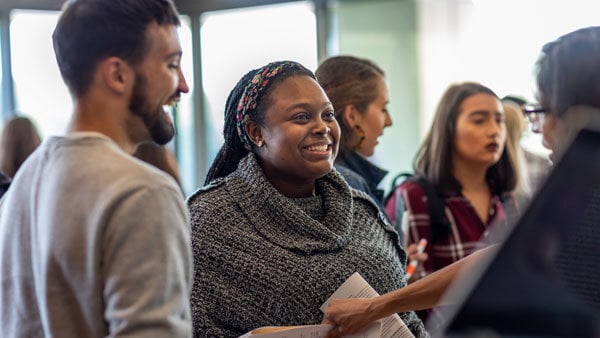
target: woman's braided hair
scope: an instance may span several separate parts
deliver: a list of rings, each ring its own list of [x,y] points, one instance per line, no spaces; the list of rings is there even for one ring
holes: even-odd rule
[[[270,93],[276,85],[291,76],[302,75],[315,79],[314,74],[299,63],[291,61],[277,61],[246,73],[238,82],[229,94],[226,102],[223,135],[224,133],[224,143],[215,158],[209,170],[205,180],[205,185],[217,178],[224,177],[233,172],[242,158],[246,156],[250,151],[254,151],[255,147],[246,134],[244,124],[246,120],[251,120],[258,124],[263,125],[265,111],[270,102]]]

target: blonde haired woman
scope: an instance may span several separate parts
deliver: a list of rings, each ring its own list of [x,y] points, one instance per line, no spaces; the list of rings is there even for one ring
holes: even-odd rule
[[[506,140],[506,146],[507,152],[514,167],[514,171],[516,174],[516,182],[515,193],[520,205],[524,201],[531,195],[531,187],[528,175],[527,163],[520,142],[523,134],[527,128],[527,122],[522,112],[521,107],[514,103],[506,101],[502,103],[505,114],[505,122],[507,135]]]

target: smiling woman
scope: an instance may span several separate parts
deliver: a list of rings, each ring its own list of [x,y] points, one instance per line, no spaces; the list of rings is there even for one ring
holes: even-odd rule
[[[282,84],[272,89],[271,96],[283,99],[274,101],[266,109],[264,121],[261,125],[251,120],[246,121],[250,139],[260,146],[256,150],[266,176],[271,178],[271,182],[282,194],[292,197],[306,197],[311,195],[314,189],[314,181],[331,171],[337,151],[340,132],[334,116],[333,109],[327,98],[320,87],[308,76],[296,76],[285,80]]]
[[[296,62],[273,62],[246,74],[233,89],[226,103],[224,134],[225,141],[207,177],[207,185],[188,199],[191,217],[193,250],[196,262],[191,303],[195,326],[195,337],[236,337],[255,328],[265,326],[283,326],[320,323],[323,316],[319,308],[336,289],[354,272],[359,272],[380,294],[404,286],[404,266],[406,257],[398,242],[397,233],[380,218],[377,207],[366,195],[350,188],[337,171],[332,170],[339,143],[340,132],[330,103],[311,72]],[[425,334],[422,323],[413,312],[400,314],[408,327],[419,337]]]

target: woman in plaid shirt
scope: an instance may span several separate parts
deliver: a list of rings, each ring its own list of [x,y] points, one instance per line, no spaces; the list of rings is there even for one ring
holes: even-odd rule
[[[416,156],[414,164],[415,179],[409,179],[399,186],[394,196],[401,196],[405,211],[402,217],[403,229],[408,244],[418,243],[421,238],[426,238],[429,244],[425,250],[429,258],[418,275],[422,276],[444,267],[470,254],[481,247],[481,241],[487,234],[490,226],[506,226],[508,213],[510,217],[517,211],[516,204],[511,192],[516,186],[515,169],[505,149],[506,131],[504,111],[500,100],[492,90],[478,83],[467,82],[451,85],[445,92],[438,106],[431,129]],[[435,202],[440,203],[440,219],[432,219],[430,209]],[[396,219],[392,213],[397,201],[393,196],[385,207],[391,219]],[[425,188],[431,191],[429,201]]]

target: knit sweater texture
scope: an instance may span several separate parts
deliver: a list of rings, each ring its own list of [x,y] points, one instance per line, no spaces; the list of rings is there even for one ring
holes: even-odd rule
[[[384,219],[377,207],[366,194],[350,188],[336,170],[316,181],[317,196],[304,199],[291,199],[280,194],[267,180],[254,155],[249,153],[240,163],[236,171],[224,178],[217,179],[188,198],[191,216],[193,253],[195,260],[191,303],[195,337],[236,337],[258,327],[267,326],[316,324],[321,322],[323,315],[318,307],[354,272],[359,272],[381,295],[405,286],[405,253],[398,243],[397,234]],[[423,324],[413,312],[399,314],[416,337],[426,335]]]

